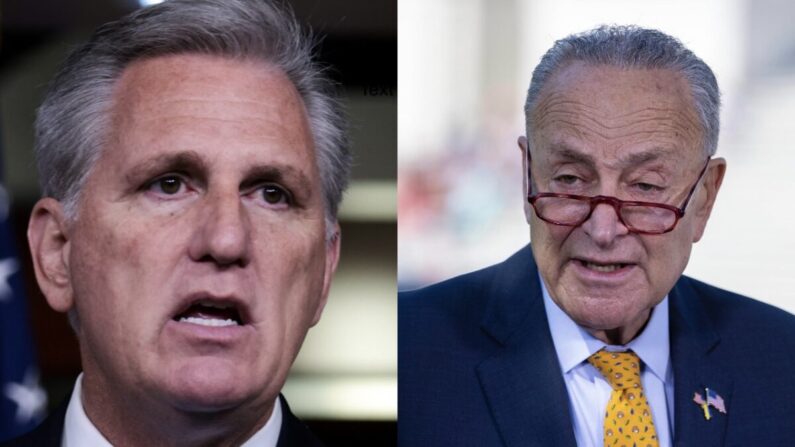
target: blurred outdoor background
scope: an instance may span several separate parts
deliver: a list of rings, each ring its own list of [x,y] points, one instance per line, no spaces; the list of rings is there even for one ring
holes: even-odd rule
[[[398,288],[407,290],[502,261],[529,241],[529,231],[522,210],[523,200],[520,155],[515,139],[524,132],[522,107],[533,67],[556,39],[604,24],[635,24],[659,29],[680,39],[714,70],[723,93],[722,128],[717,156],[728,159],[727,174],[704,238],[695,245],[686,274],[724,288],[752,296],[795,313],[795,203],[795,123],[795,26],[795,3],[782,0],[649,0],[641,2],[629,0],[592,1],[586,0],[434,0],[400,0],[398,17],[399,47],[398,215]]]
[[[397,0],[289,0],[300,20],[325,36],[320,47],[320,59],[331,66],[331,74],[343,90],[351,121],[354,158],[353,181],[341,208],[342,244],[341,261],[321,323],[311,330],[283,391],[291,406],[329,446],[396,445],[396,246],[397,36]],[[57,405],[72,388],[80,367],[76,341],[64,316],[48,308],[36,285],[29,258],[25,234],[30,210],[39,196],[32,152],[32,122],[45,86],[72,47],[86,40],[95,27],[155,1],[119,0],[4,0],[0,5],[0,147],[3,161],[0,173],[10,200],[9,222],[14,226],[14,242],[20,255],[19,272],[11,278],[23,277],[31,331],[44,389],[49,396],[49,406]],[[17,346],[25,340],[11,338],[0,329],[0,347]],[[0,295],[0,316],[8,316],[11,301]],[[0,385],[0,400],[8,398]],[[3,363],[3,352],[0,348],[0,367]],[[1,193],[0,205],[7,204]]]

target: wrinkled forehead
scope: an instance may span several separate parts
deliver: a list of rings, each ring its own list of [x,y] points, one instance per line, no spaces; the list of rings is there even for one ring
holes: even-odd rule
[[[145,58],[132,62],[122,72],[114,87],[113,94],[113,119],[124,124],[124,119],[146,118],[154,112],[167,113],[171,107],[175,112],[205,114],[212,111],[212,104],[217,109],[223,108],[223,114],[230,119],[244,118],[271,112],[291,119],[294,125],[306,126],[308,122],[303,101],[293,83],[282,70],[264,61],[191,53],[183,53]],[[233,103],[233,107],[224,107],[225,103]]]
[[[283,72],[262,62],[195,54],[181,54],[156,57],[135,62],[125,69],[115,88],[111,130],[112,134],[111,147],[132,149],[113,155],[135,160],[148,157],[158,157],[170,152],[190,149],[208,154],[225,155],[227,159],[254,157],[260,162],[269,160],[283,164],[295,164],[307,170],[307,175],[314,177],[316,173],[313,141],[304,104],[294,85]]]
[[[673,160],[677,158],[701,159],[703,136],[703,130],[687,83],[680,74],[665,69],[631,69],[574,62],[565,66],[552,75],[540,94],[531,115],[528,129],[533,157],[545,158],[554,154],[577,155],[599,159],[643,160],[653,156]]]

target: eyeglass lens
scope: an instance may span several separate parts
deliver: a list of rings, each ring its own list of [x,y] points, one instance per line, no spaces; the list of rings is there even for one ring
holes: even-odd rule
[[[588,201],[570,198],[552,197],[538,197],[534,205],[540,217],[545,220],[564,225],[576,225],[582,223],[588,216],[592,208]],[[642,231],[656,232],[666,230],[675,224],[677,215],[674,211],[661,207],[634,205],[622,205],[621,210],[621,218],[625,224],[635,229]]]

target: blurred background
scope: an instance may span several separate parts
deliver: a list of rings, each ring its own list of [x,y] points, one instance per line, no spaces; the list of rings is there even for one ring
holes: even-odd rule
[[[290,0],[298,19],[325,36],[320,49],[320,59],[332,66],[331,74],[343,89],[352,125],[354,161],[353,180],[340,212],[343,239],[341,261],[322,320],[309,334],[284,390],[292,408],[328,446],[387,446],[396,444],[396,222],[397,60],[397,6],[395,0]],[[42,387],[52,408],[69,392],[80,369],[78,346],[65,318],[48,307],[37,288],[29,258],[25,234],[30,210],[39,196],[32,152],[32,122],[45,86],[70,49],[86,39],[95,27],[153,2],[148,0],[4,0],[0,5],[0,146],[3,162],[0,172],[7,194],[0,194],[0,223],[11,226],[11,237],[3,237],[0,248],[0,441],[14,423],[30,424],[44,413],[44,396],[33,372],[12,380],[2,375],[26,361],[38,361]],[[20,260],[15,264],[5,264],[15,244]],[[23,350],[30,343],[34,355],[28,358]],[[7,291],[3,279],[14,289]],[[32,337],[21,335],[26,330]]]
[[[629,0],[592,1],[588,0],[434,0],[399,0],[399,62],[398,216],[398,267],[399,289],[414,288],[502,261],[529,241],[529,231],[523,213],[522,172],[516,138],[524,134],[523,103],[534,66],[556,39],[604,24],[635,24],[659,29],[680,39],[714,70],[723,93],[722,131],[717,155],[728,159],[727,175],[703,240],[696,244],[685,274],[795,312],[795,207],[791,198],[795,197],[795,125],[791,124],[795,111],[795,3],[782,0],[649,0],[641,2]]]

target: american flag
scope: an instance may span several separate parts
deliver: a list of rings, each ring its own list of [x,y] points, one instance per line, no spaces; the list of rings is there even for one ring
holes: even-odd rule
[[[725,405],[722,397],[717,394],[714,390],[707,389],[707,404],[712,406],[716,409],[722,413],[726,413]]]
[[[708,410],[708,406],[711,406],[720,412],[726,414],[725,404],[723,398],[717,393],[713,390],[706,388],[706,402],[699,392],[695,392],[693,401],[704,408],[705,416],[709,421],[710,418]]]
[[[35,427],[42,419],[46,406],[46,395],[39,384],[39,376],[35,360],[33,343],[30,331],[27,304],[23,291],[23,285],[15,242],[9,220],[9,200],[0,178],[0,442],[17,436]],[[0,174],[3,167],[0,163]]]

